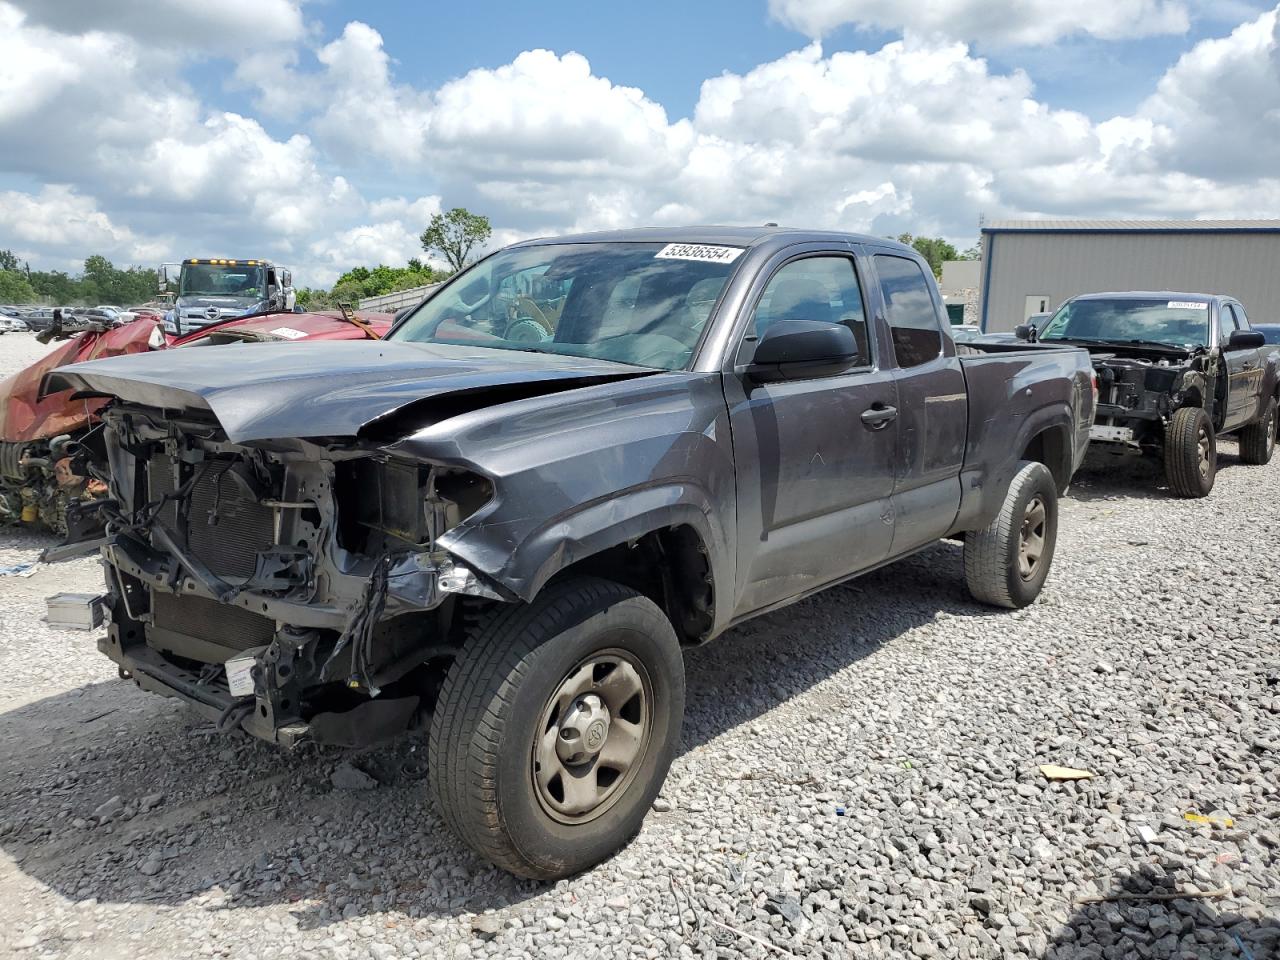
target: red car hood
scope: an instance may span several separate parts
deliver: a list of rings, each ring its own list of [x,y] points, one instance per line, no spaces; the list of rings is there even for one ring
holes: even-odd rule
[[[106,401],[98,399],[72,401],[72,390],[63,390],[39,400],[39,385],[46,374],[55,368],[82,361],[190,345],[210,345],[229,342],[286,342],[294,340],[368,340],[366,332],[336,311],[321,313],[276,313],[220,323],[176,338],[166,337],[165,347],[153,348],[149,342],[159,323],[159,318],[140,317],[137,321],[98,333],[88,332],[76,335],[50,351],[45,357],[0,384],[0,442],[30,442],[75,432],[89,426]],[[390,327],[393,319],[389,314],[360,312],[357,316],[381,337]]]
[[[276,313],[243,319],[232,320],[204,328],[171,340],[170,346],[183,346],[204,341],[210,343],[233,341],[347,340],[370,339],[361,327],[344,319],[339,311],[318,313]],[[360,312],[355,315],[381,336],[390,328],[393,316],[383,313]]]
[[[140,320],[99,333],[89,332],[79,334],[61,344],[30,366],[0,383],[0,440],[8,442],[26,442],[54,437],[82,429],[105,403],[101,399],[71,401],[72,390],[65,390],[38,400],[40,384],[45,374],[58,367],[86,360],[144,352],[150,349],[149,341],[158,323]]]

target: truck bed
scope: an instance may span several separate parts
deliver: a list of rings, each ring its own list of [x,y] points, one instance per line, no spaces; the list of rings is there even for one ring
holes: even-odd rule
[[[1018,343],[956,344],[966,381],[968,398],[968,423],[964,469],[962,475],[962,518],[979,508],[986,493],[1002,492],[1009,478],[1002,475],[1016,465],[1016,455],[1024,452],[1029,439],[1041,431],[1041,422],[1056,411],[1068,411],[1076,432],[1062,448],[1072,451],[1070,462],[1049,465],[1063,490],[1086,453],[1095,407],[1093,364],[1086,350],[1074,347],[1026,346]],[[1010,447],[1015,447],[1015,458],[1010,458]]]

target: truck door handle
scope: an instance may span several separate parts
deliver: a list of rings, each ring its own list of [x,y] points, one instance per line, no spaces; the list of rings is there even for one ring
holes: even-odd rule
[[[868,429],[877,431],[886,427],[897,418],[898,412],[896,407],[890,406],[881,403],[877,403],[861,414],[861,420]]]

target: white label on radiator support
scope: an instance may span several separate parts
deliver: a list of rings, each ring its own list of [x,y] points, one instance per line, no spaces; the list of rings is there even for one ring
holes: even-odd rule
[[[257,662],[256,655],[244,655],[227,660],[224,664],[230,693],[233,697],[239,698],[254,695],[255,688],[252,671]]]

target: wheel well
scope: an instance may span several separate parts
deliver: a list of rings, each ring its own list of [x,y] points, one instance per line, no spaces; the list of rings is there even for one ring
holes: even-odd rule
[[[652,600],[667,614],[682,643],[698,643],[708,638],[714,621],[715,590],[706,547],[697,531],[689,525],[679,525],[652,532],[577,561],[556,574],[555,580],[582,574],[610,579],[628,586]]]
[[[1056,426],[1044,429],[1030,440],[1022,452],[1020,459],[1044,464],[1050,471],[1054,478],[1060,493],[1065,491],[1072,474],[1070,435],[1066,427]]]

